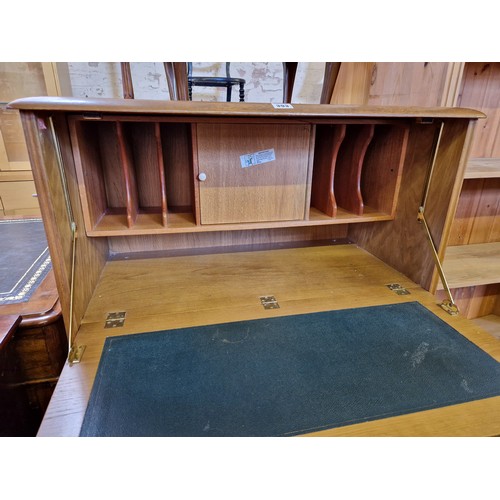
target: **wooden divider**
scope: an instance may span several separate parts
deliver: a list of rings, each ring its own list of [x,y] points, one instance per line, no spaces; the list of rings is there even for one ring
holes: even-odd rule
[[[120,158],[122,166],[125,183],[126,206],[127,224],[129,228],[133,227],[137,218],[138,210],[138,194],[137,185],[133,162],[132,154],[130,150],[130,145],[124,136],[123,126],[122,122],[116,121],[116,127],[119,146]]]
[[[331,217],[335,217],[337,213],[337,205],[334,192],[334,180],[335,168],[338,153],[346,132],[346,124],[334,126],[317,126],[316,133],[316,146],[314,154],[314,162],[312,186],[311,197],[311,205]]]
[[[335,196],[338,206],[352,213],[359,216],[363,214],[364,204],[361,189],[361,176],[365,154],[374,134],[375,124],[369,124],[365,125],[348,125],[346,135],[338,153],[337,164],[335,170],[334,182]]]
[[[163,226],[167,226],[167,196],[165,174],[165,170],[163,156],[163,150],[161,138],[161,132],[160,125],[157,121],[154,125],[157,156],[158,167],[159,171],[161,194],[161,208],[162,222]]]
[[[402,125],[376,125],[374,135],[364,159],[361,177],[361,190],[364,204],[371,208],[391,215],[395,213],[408,139],[409,127]]]

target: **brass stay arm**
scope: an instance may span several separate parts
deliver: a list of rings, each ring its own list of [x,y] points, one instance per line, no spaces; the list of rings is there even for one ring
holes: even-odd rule
[[[68,347],[69,345],[68,360],[70,366],[74,363],[80,363],[86,345],[75,346],[73,342],[73,306],[74,298],[75,276],[76,249],[77,235],[77,226],[73,216],[73,211],[71,206],[66,177],[64,170],[62,154],[53,123],[52,117],[49,117],[50,130],[56,154],[57,162],[63,190],[68,218],[70,223],[71,237],[71,257],[70,280],[70,305],[69,314],[68,337]]]
[[[424,226],[426,236],[430,245],[435,264],[443,286],[448,296],[448,300],[443,300],[440,306],[451,315],[458,315],[459,309],[454,300],[441,264],[438,253],[425,217],[425,208],[436,162],[439,146],[441,141],[444,124],[442,121],[435,146],[431,165],[424,192],[423,199],[418,211],[417,220],[420,223]]]

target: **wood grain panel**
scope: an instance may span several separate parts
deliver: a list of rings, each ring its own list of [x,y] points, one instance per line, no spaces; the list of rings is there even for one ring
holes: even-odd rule
[[[0,182],[0,199],[6,216],[17,211],[25,209],[39,210],[39,206],[37,198],[35,185],[33,181],[15,181],[13,182]]]
[[[305,220],[305,210],[306,186],[304,178],[304,184],[300,185],[227,187],[213,188],[203,186],[200,191],[200,201],[201,221],[202,225],[255,222],[299,220]]]
[[[155,235],[116,237],[109,238],[110,251],[112,254],[133,253],[144,251],[149,252],[190,249],[227,248],[243,246],[276,245],[296,242],[322,240],[341,240],[347,237],[347,225],[287,228],[259,229],[248,231],[226,231],[220,232]]]
[[[484,182],[482,179],[472,179],[464,181],[452,226],[448,243],[450,246],[454,246],[468,244],[474,220],[474,216],[478,209],[479,203]]]
[[[64,198],[54,145],[47,129],[47,124],[43,118],[39,121],[35,113],[21,112],[21,117],[36,187],[39,194],[39,201],[57,286],[60,298],[66,329],[68,329],[70,304],[69,300],[70,294],[70,257],[71,241],[70,224]]]
[[[361,174],[361,191],[364,204],[378,211],[394,215],[400,186],[408,139],[409,126],[390,126],[376,125],[374,136],[366,153]]]
[[[125,113],[131,115],[161,115],[165,117],[208,117],[212,116],[225,117],[263,118],[270,119],[293,118],[299,120],[306,118],[368,118],[372,119],[381,118],[407,118],[420,117],[427,118],[431,116],[437,118],[466,118],[470,119],[485,118],[484,113],[473,109],[454,107],[428,107],[424,109],[417,106],[397,105],[399,106],[349,105],[341,106],[322,104],[294,104],[292,109],[276,109],[269,103],[253,103],[245,102],[231,103],[225,102],[181,101],[169,101],[129,99],[90,98],[83,100],[78,98],[60,97],[35,97],[20,99],[9,103],[8,107],[14,109],[43,110],[75,112],[97,112],[117,114]]]
[[[479,179],[468,179],[464,181],[455,218],[452,227],[449,243],[452,246],[474,243],[483,243],[500,241],[500,198],[498,194],[500,187],[500,179],[496,178],[481,178]]]
[[[200,202],[201,224],[210,224],[304,219],[309,165],[309,150],[311,131],[311,125],[249,125],[197,124],[198,170],[206,174],[206,181],[198,183]],[[275,159],[261,164],[257,164],[243,168],[241,162],[241,156],[274,149]]]
[[[443,265],[444,270],[451,288],[500,283],[500,242],[493,242],[491,243],[471,244],[452,247],[448,247]]]
[[[54,145],[46,117],[24,112],[21,115],[26,137],[41,209],[64,319],[66,330],[69,331],[69,310],[71,263],[71,235],[70,224]],[[77,227],[78,235],[76,248],[75,291],[73,312],[74,330],[77,330],[107,257],[108,249],[107,240],[87,238],[85,234],[84,223],[79,194],[79,189],[67,123],[62,116],[54,116],[54,124],[61,148],[62,159],[65,168],[69,198]]]
[[[137,197],[138,208],[154,208],[159,212],[161,211],[162,199],[161,181],[158,162],[158,147],[162,144],[157,142],[155,128],[160,124],[150,123],[129,123],[124,125],[125,135],[126,139],[129,143],[132,155],[131,161],[136,181]]]
[[[500,178],[500,158],[471,158],[468,163],[464,178],[468,179],[475,178]]]
[[[72,212],[77,228],[77,237],[75,263],[74,319],[74,334],[75,336],[86,310],[87,306],[108,256],[108,243],[105,239],[101,241],[86,236],[83,215],[79,195],[79,188],[71,145],[66,118],[57,114],[54,118],[55,131],[60,145],[68,191],[69,201],[72,207]],[[65,258],[69,259],[71,255],[70,248],[71,239],[65,224],[59,227],[60,234],[65,238]],[[61,190],[61,184],[60,176],[56,176],[52,181],[54,190]],[[67,321],[69,317],[69,311],[63,311],[67,332],[68,330]],[[56,214],[60,225],[63,219],[59,208]],[[54,260],[51,250],[51,256],[53,263],[53,268],[60,265],[60,261]],[[51,169],[56,165],[46,164],[44,168]],[[60,291],[59,296],[63,296]]]
[[[0,102],[6,102],[26,96],[42,96],[47,95],[47,90],[44,81],[42,63],[38,62],[0,62]]]
[[[99,145],[98,130],[93,124],[89,124],[69,118],[69,127],[76,171],[77,178],[80,185],[80,195],[82,202],[83,216],[87,230],[93,229],[106,211],[108,207],[106,196],[104,177],[99,150]]]
[[[343,105],[348,104],[354,104],[365,105],[368,103],[370,87],[374,68],[374,63],[358,63],[342,62],[340,67],[330,103]]]
[[[19,169],[21,164],[24,169],[30,169],[28,154],[22,128],[22,125],[18,111],[6,109],[2,105],[0,108],[0,133],[3,144],[5,160],[0,163],[0,170]]]
[[[372,75],[372,81],[368,103],[382,106],[395,105],[402,106],[407,105],[428,107],[441,105],[443,95],[448,84],[448,63],[438,62],[376,62]]]
[[[481,62],[471,62],[465,64],[462,86],[458,101],[459,106],[469,107],[483,111],[487,116],[477,128],[471,153],[471,157],[480,157],[487,158],[500,157],[500,62],[487,63]]]
[[[190,125],[181,123],[162,123],[160,126],[164,161],[168,203],[170,211],[180,207],[189,207],[189,211],[192,211],[193,201],[193,183],[191,151],[191,144]]]
[[[413,124],[411,128],[395,220],[375,225],[362,224],[350,226],[349,237],[358,244],[412,279],[426,289],[434,288],[434,260],[423,228],[417,221],[418,210],[424,196],[424,188],[432,157],[434,139],[437,135],[439,125],[435,123],[431,125]],[[465,141],[471,135],[467,123],[455,123],[445,123],[440,149],[437,156],[434,174],[430,189],[426,212],[426,217],[439,253],[444,253],[445,243],[455,209],[466,159],[462,154]]]
[[[488,332],[495,337],[500,340],[500,314],[494,314],[489,314],[480,318],[476,318],[473,322],[483,329]]]
[[[498,179],[488,179],[484,181],[480,195],[476,212],[475,212],[469,239],[469,243],[485,243],[489,242],[500,241],[498,230],[498,220],[500,216],[500,178]]]
[[[98,147],[105,187],[107,207],[114,208],[125,209],[127,205],[126,192],[126,187],[124,173],[124,169],[121,157],[120,145],[118,140],[117,125],[113,122],[89,122],[89,126],[93,126],[97,128]]]

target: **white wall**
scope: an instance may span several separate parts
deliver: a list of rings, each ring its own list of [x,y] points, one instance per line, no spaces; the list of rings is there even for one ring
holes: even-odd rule
[[[123,97],[122,89],[120,63],[92,62],[68,62],[73,97]],[[232,62],[230,75],[245,79],[245,102],[283,102],[283,70],[281,62]],[[164,71],[163,62],[136,62],[131,64],[135,99],[151,99],[170,100]],[[325,63],[316,62],[299,62],[292,101],[299,103],[319,103],[323,80]],[[225,63],[198,62],[193,64],[193,75],[204,76],[225,75]],[[208,88],[194,87],[192,100],[225,101],[225,88]],[[232,101],[238,101],[238,87],[233,87]]]

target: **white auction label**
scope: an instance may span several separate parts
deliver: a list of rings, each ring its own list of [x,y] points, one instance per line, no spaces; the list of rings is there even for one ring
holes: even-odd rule
[[[243,155],[240,156],[241,166],[242,168],[246,168],[265,163],[275,161],[275,153],[274,149],[269,149]]]
[[[272,103],[273,107],[276,109],[293,109],[293,107],[291,104],[285,103]]]

